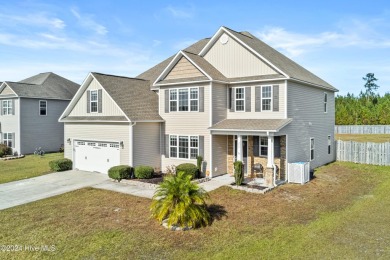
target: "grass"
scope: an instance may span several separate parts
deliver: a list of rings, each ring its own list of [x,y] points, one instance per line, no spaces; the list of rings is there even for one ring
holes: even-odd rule
[[[350,141],[361,142],[372,142],[379,143],[390,142],[390,134],[336,134],[336,140]]]
[[[58,159],[63,158],[63,153],[50,153],[43,156],[29,155],[21,159],[9,160],[5,161],[1,160],[0,163],[0,184],[23,179],[30,178],[46,174],[51,172],[49,165],[49,161]]]
[[[210,210],[215,220],[211,226],[186,232],[174,232],[166,230],[150,217],[150,200],[113,192],[89,188],[1,211],[0,218],[2,230],[0,234],[0,244],[30,246],[55,245],[55,252],[33,252],[24,250],[17,252],[0,252],[0,258],[7,259],[81,259],[252,259],[319,259],[390,258],[390,227],[388,223],[390,212],[390,167],[362,165],[337,162],[321,168],[315,173],[316,178],[305,185],[284,185],[265,195],[252,194],[226,187],[211,192]]]

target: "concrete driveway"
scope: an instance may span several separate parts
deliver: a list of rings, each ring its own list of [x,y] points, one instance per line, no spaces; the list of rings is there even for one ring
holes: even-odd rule
[[[106,182],[110,182],[108,175],[97,173],[72,170],[73,171],[58,172],[36,177],[18,181],[0,184],[0,210],[46,198],[61,194],[82,188],[92,186]]]

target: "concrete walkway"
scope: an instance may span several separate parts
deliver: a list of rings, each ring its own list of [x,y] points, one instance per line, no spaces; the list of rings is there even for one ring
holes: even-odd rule
[[[87,187],[109,190],[146,198],[152,198],[155,191],[155,188],[138,186],[134,184],[113,182],[108,176],[104,174],[84,171],[73,170],[71,171],[53,173],[37,177],[8,183],[0,184],[0,210],[24,204],[46,198],[58,195],[75,190]],[[234,182],[234,178],[228,175],[225,175],[216,177],[209,181],[199,184],[202,187],[207,191],[211,191],[220,187]]]

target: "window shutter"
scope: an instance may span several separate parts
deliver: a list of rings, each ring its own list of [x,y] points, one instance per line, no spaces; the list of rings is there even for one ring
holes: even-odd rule
[[[12,148],[15,148],[15,133],[12,133]]]
[[[230,112],[235,112],[235,92],[233,88],[230,88]]]
[[[280,138],[279,136],[275,136],[274,139],[274,157],[278,157],[280,158],[281,151],[280,150]]]
[[[247,112],[251,112],[251,87],[246,87],[245,90],[245,111]]]
[[[199,155],[203,157],[204,159],[204,136],[199,136],[199,141],[198,139],[199,143]]]
[[[273,111],[279,111],[279,85],[273,85]]]
[[[1,109],[0,114],[1,115],[3,115],[3,101],[0,101],[0,111]]]
[[[169,113],[169,108],[170,104],[169,99],[169,89],[166,89],[165,92],[165,113]]]
[[[170,156],[170,148],[169,150],[170,143],[169,136],[167,133],[165,136],[165,158],[169,158]]]
[[[199,87],[199,97],[198,95],[199,101],[199,112],[204,112],[204,87]]]
[[[12,99],[12,115],[15,115],[15,99]]]
[[[253,136],[253,155],[255,156],[259,156],[259,136]]]
[[[87,113],[90,113],[90,92],[91,91],[87,90]]]
[[[255,112],[261,112],[261,88],[262,87],[259,86],[255,87]]]
[[[102,113],[102,89],[99,89],[98,92],[98,113]]]

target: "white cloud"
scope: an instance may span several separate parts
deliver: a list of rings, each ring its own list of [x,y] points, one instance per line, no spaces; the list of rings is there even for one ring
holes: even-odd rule
[[[78,20],[81,26],[87,29],[91,30],[100,35],[104,35],[108,33],[108,31],[106,27],[94,21],[93,16],[89,14],[80,14],[79,11],[75,8],[71,8],[71,12]]]
[[[390,39],[387,33],[383,33],[383,20],[380,19],[363,22],[355,19],[341,22],[336,30],[321,32],[314,34],[306,34],[288,31],[286,29],[279,27],[266,27],[254,34],[270,45],[284,52],[291,57],[295,57],[314,50],[318,48],[330,47],[335,48],[355,47],[358,48],[390,48]]]
[[[47,28],[56,29],[63,29],[66,25],[64,21],[58,18],[55,18],[51,17],[44,13],[34,13],[36,14],[18,15],[0,14],[0,19],[3,26],[13,26],[22,24],[22,25],[43,27]]]
[[[164,9],[174,17],[177,18],[192,18],[194,15],[194,7],[192,6],[189,7],[191,8],[179,8],[177,7],[169,6]]]

